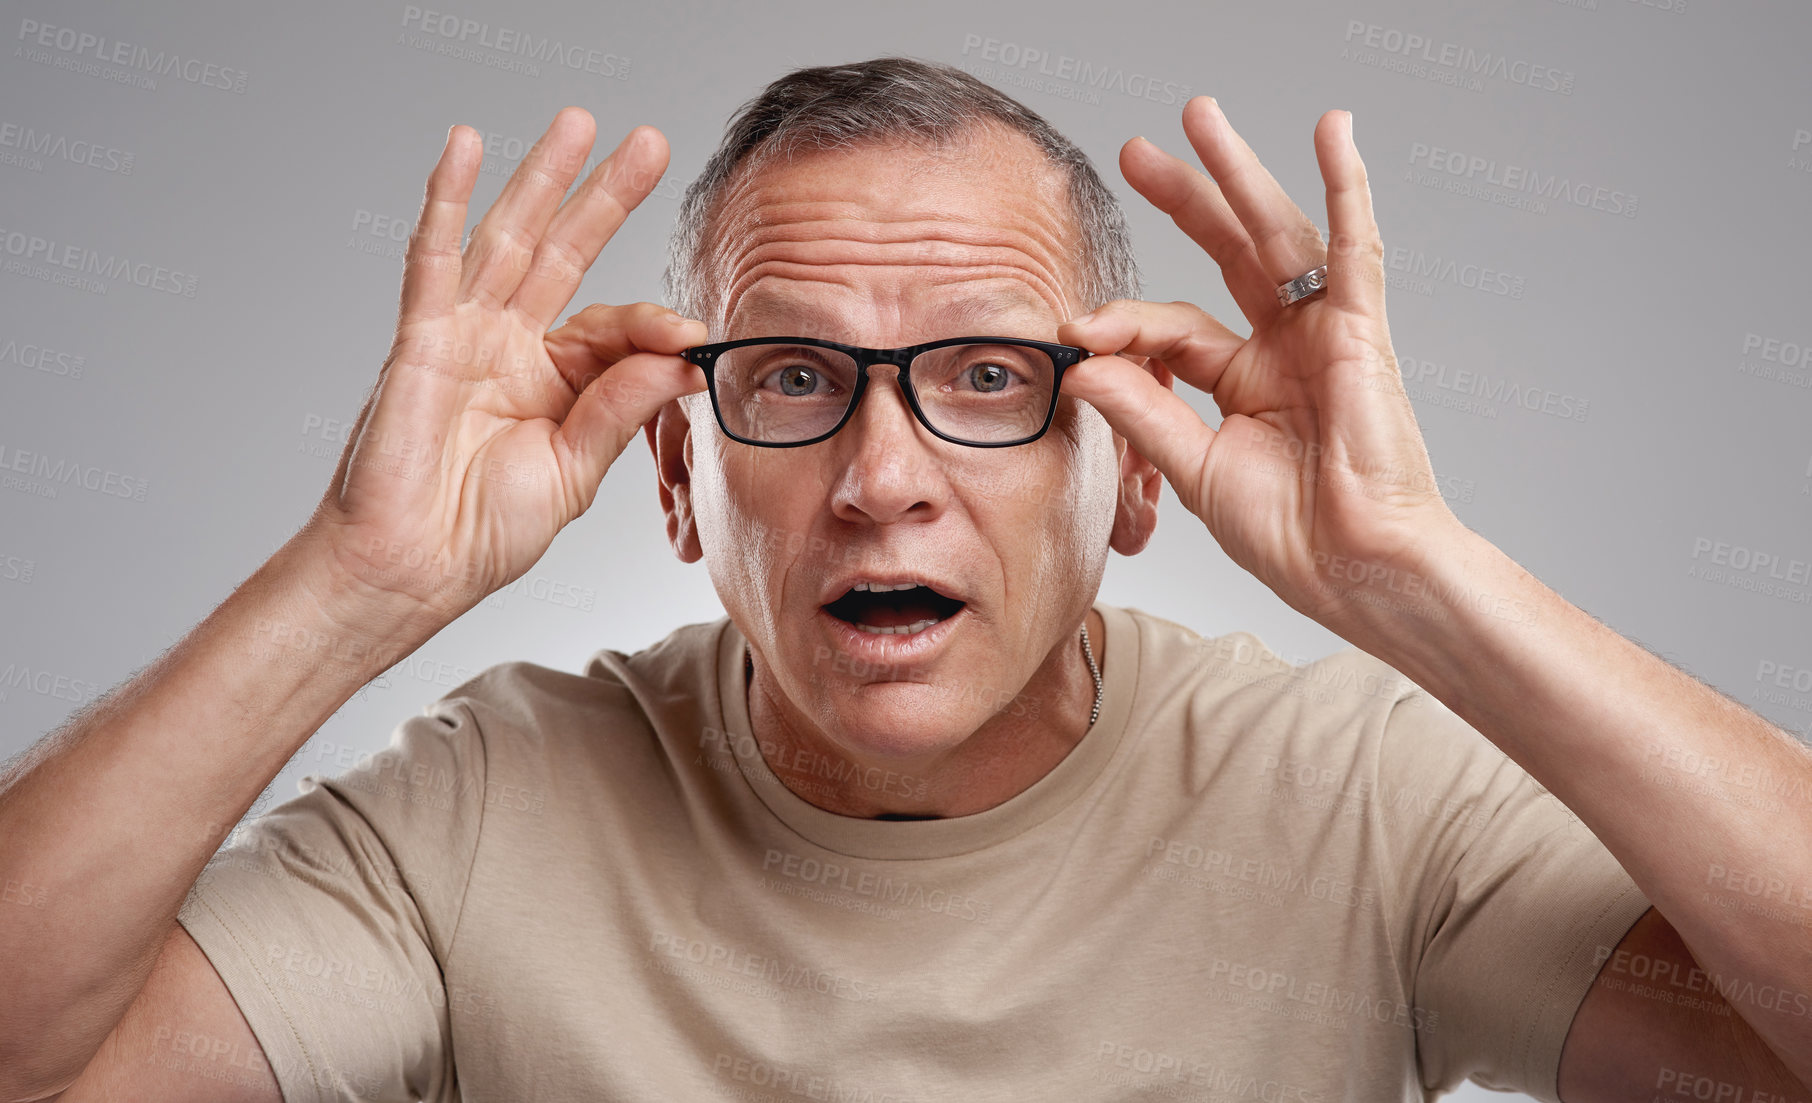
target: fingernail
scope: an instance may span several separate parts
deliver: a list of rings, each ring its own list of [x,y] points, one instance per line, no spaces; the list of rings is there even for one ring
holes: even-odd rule
[[[1077,325],[1086,325],[1092,322],[1097,314],[1092,311],[1083,315],[1070,320],[1070,324]]]

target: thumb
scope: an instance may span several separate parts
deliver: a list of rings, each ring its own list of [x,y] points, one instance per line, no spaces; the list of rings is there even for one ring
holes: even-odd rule
[[[1119,356],[1105,355],[1088,358],[1065,373],[1062,386],[1069,395],[1082,399],[1098,410],[1110,425],[1161,472],[1184,502],[1201,501],[1200,490],[1205,484],[1208,454],[1217,435],[1185,400],[1147,369]],[[1170,373],[1156,360],[1150,365],[1168,377]]]
[[[582,502],[589,504],[609,467],[647,423],[671,400],[707,389],[703,371],[682,357],[642,352],[624,357],[590,382],[579,395],[552,439],[569,462],[562,465],[580,493]]]

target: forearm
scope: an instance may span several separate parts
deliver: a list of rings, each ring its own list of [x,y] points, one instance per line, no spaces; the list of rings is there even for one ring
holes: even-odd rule
[[[1483,538],[1463,529],[1427,548],[1422,570],[1364,583],[1347,639],[1401,671],[1491,740],[1564,804],[1601,840],[1685,941],[1713,984],[1803,1080],[1812,1074],[1812,845],[1812,753],[1762,718],[1632,643],[1554,593]]]
[[[359,687],[419,644],[400,619],[336,583],[323,566],[291,545],[265,564],[180,642],[31,749],[0,783],[0,884],[7,887],[0,919],[0,1069],[55,1075],[79,1070],[140,990],[189,888],[228,833],[293,754]],[[386,626],[396,644],[379,644]]]

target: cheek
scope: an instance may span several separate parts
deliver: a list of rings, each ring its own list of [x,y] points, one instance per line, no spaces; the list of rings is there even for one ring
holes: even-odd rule
[[[1053,544],[1064,548],[1088,547],[1098,540],[1104,545],[1110,532],[1117,498],[1117,471],[1111,429],[1093,408],[1082,407],[1068,418],[1062,409],[1047,436],[1025,449],[1004,449],[998,453],[978,452],[977,463],[964,473],[964,482],[975,491],[972,498],[981,513],[978,522],[989,525],[988,517],[1013,518],[1010,526],[1045,532]]]
[[[786,563],[799,557],[809,541],[817,473],[782,452],[741,447],[717,438],[697,448],[693,479],[693,496],[702,549],[714,575],[748,586],[786,568]]]

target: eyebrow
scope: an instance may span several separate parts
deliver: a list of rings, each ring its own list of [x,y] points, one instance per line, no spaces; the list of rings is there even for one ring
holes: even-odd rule
[[[755,291],[745,300],[740,313],[744,327],[753,330],[752,336],[817,336],[826,332],[840,339],[852,336],[845,328],[847,319],[814,301],[790,295],[763,295]],[[940,303],[931,313],[941,328],[975,331],[950,335],[989,335],[979,327],[1022,312],[1029,307],[1045,305],[1027,295],[1015,294],[966,295]],[[787,327],[810,326],[811,332],[781,332]]]

